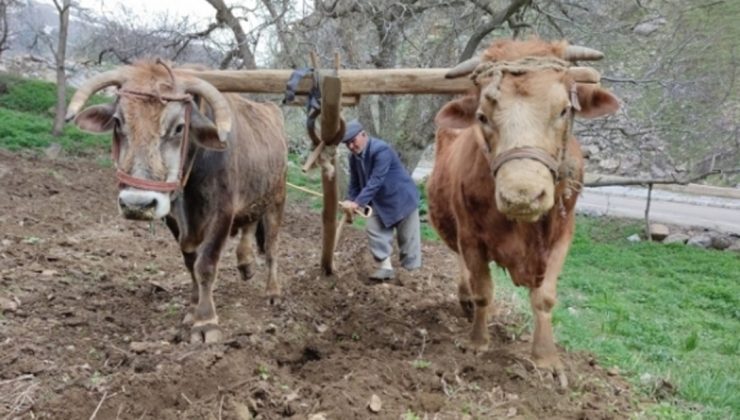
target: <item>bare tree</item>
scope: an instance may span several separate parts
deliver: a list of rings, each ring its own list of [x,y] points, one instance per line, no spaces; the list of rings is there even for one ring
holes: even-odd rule
[[[187,18],[173,18],[167,14],[160,14],[143,23],[137,20],[123,19],[113,16],[96,17],[84,42],[77,49],[77,53],[98,64],[105,61],[117,63],[130,64],[136,59],[144,57],[158,57],[175,61],[206,62],[220,61],[223,55],[215,51],[214,43],[209,38],[220,26],[212,21],[205,28]],[[125,16],[129,12],[122,6],[121,14]],[[216,60],[210,57],[217,56]]]
[[[10,32],[8,24],[8,14],[12,8],[18,5],[17,0],[0,0],[0,57],[2,53],[10,47],[9,42]]]
[[[57,100],[55,108],[55,115],[52,131],[53,136],[58,136],[62,134],[64,129],[66,108],[66,76],[65,65],[67,45],[67,38],[69,26],[69,17],[71,5],[71,0],[53,0],[55,6],[59,15],[59,21],[58,38],[55,49],[52,42],[49,43],[55,58],[57,88]]]

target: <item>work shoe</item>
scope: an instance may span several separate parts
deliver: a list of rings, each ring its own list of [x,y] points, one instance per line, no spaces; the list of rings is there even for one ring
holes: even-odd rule
[[[370,279],[375,280],[381,281],[392,280],[394,277],[394,272],[392,269],[384,268],[379,268],[369,276]]]

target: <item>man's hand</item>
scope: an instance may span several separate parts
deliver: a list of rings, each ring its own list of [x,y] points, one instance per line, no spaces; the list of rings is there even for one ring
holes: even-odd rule
[[[340,202],[340,205],[344,211],[346,211],[350,213],[353,213],[359,209],[359,208],[358,204],[354,202],[349,200],[345,200],[345,201]]]
[[[348,225],[353,223],[353,217],[355,212],[358,207],[357,203],[347,200],[339,203],[341,207],[345,214],[345,221]]]

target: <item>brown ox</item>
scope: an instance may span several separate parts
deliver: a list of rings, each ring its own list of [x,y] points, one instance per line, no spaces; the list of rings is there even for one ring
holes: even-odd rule
[[[460,302],[467,317],[473,321],[471,337],[473,350],[484,351],[488,346],[487,314],[492,298],[492,286],[489,261],[494,261],[509,272],[515,284],[529,288],[535,324],[532,352],[537,366],[552,369],[564,387],[568,384],[553,340],[551,311],[556,299],[556,283],[567,253],[574,230],[574,208],[583,176],[583,163],[579,144],[571,133],[573,115],[594,117],[616,112],[619,106],[616,98],[594,83],[576,83],[576,81],[594,81],[595,69],[569,68],[567,60],[575,54],[581,59],[596,59],[602,56],[596,51],[568,45],[564,42],[550,43],[535,39],[528,41],[496,41],[477,59],[471,60],[450,71],[448,76],[455,77],[473,72],[477,88],[472,94],[447,103],[436,116],[437,131],[435,164],[428,185],[430,219],[444,241],[458,254],[461,271],[458,288]]]
[[[212,294],[220,255],[228,236],[242,232],[237,251],[238,269],[245,280],[253,276],[254,257],[252,248],[256,236],[268,264],[267,294],[271,299],[281,294],[277,274],[277,238],[284,208],[287,150],[281,112],[275,105],[254,103],[234,94],[223,94],[207,83],[158,61],[138,63],[102,74],[90,80],[78,90],[70,103],[67,116],[82,129],[93,132],[113,131],[113,151],[119,185],[118,203],[121,214],[127,219],[150,220],[163,218],[178,241],[192,280],[191,307],[183,321],[191,324],[191,342],[217,342],[221,335]],[[110,104],[92,106],[77,114],[90,96],[98,90],[111,85],[118,86],[117,100]]]

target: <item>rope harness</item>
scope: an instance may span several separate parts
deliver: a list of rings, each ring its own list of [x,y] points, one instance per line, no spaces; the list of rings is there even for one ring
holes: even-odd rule
[[[164,105],[170,102],[183,102],[185,107],[184,125],[180,147],[180,166],[176,181],[156,181],[132,176],[118,167],[118,162],[120,155],[120,142],[119,133],[114,133],[114,139],[111,152],[112,158],[117,167],[116,176],[119,182],[119,189],[128,186],[146,190],[162,192],[180,191],[186,184],[193,166],[194,158],[189,162],[187,171],[183,171],[188,154],[189,136],[189,129],[192,111],[192,95],[188,94],[174,95],[162,94],[160,89],[163,85],[171,88],[175,86],[175,79],[171,69],[167,64],[158,59],[157,63],[165,67],[171,79],[171,84],[161,82],[156,85],[153,93],[127,89],[119,89],[116,94],[120,97],[141,101],[158,102]]]

